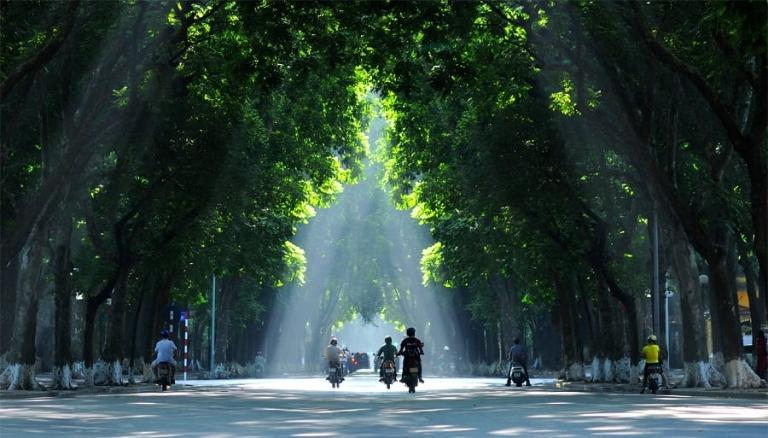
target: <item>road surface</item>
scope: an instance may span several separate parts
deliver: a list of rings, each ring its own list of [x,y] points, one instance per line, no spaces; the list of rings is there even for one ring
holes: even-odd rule
[[[388,390],[373,376],[349,376],[340,389],[333,390],[323,378],[208,381],[190,381],[167,392],[131,392],[112,394],[80,394],[70,397],[23,398],[0,400],[0,437],[68,436],[87,437],[276,437],[407,436],[412,437],[527,436],[555,437],[602,436],[655,436],[732,438],[768,436],[768,409],[764,400],[725,399],[668,395],[584,393],[553,390],[549,381],[533,379],[533,388],[504,388],[502,379],[467,378],[459,379],[430,378],[411,396],[401,383]]]

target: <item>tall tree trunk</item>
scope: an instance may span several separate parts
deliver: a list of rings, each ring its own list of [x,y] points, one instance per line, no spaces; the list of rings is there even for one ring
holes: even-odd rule
[[[730,271],[727,264],[727,254],[719,252],[714,255],[710,255],[709,260],[711,290],[714,296],[714,306],[713,313],[717,314],[722,334],[722,355],[724,363],[724,372],[728,387],[751,387],[760,386],[760,380],[749,366],[741,359],[741,344],[736,305],[734,301],[735,292],[732,288],[733,284]]]
[[[225,363],[232,359],[228,356],[230,340],[230,332],[232,305],[236,300],[241,281],[239,278],[231,277],[226,277],[221,280],[221,287],[220,298],[217,302],[219,306],[217,310],[216,341],[216,357],[218,362]]]
[[[758,261],[758,288],[761,296],[765,297],[768,292],[768,155],[765,151],[764,140],[752,138],[749,147],[749,154],[745,157],[750,177],[750,195],[752,222],[754,230],[754,248],[756,257]],[[765,99],[764,89],[762,94],[757,94],[757,99]],[[766,66],[762,65],[762,74],[764,79]]]
[[[670,253],[679,288],[678,292],[680,296],[683,333],[683,348],[684,376],[681,386],[688,387],[711,387],[709,376],[712,371],[708,362],[706,341],[703,316],[704,310],[701,294],[698,273],[695,262],[693,251],[687,238],[682,230],[673,230],[670,243],[671,249]]]
[[[86,300],[84,320],[83,349],[83,359],[86,370],[92,369],[94,362],[94,338],[96,326],[96,318],[99,308],[107,299],[111,294],[118,278],[114,274],[105,284],[101,286],[98,293]],[[86,376],[86,384],[92,384],[92,376]]]
[[[12,334],[15,320],[16,298],[19,268],[18,257],[10,260],[9,264],[1,268],[2,275],[0,275],[0,354],[6,353],[10,348]]]
[[[559,323],[561,331],[562,347],[562,362],[566,380],[583,380],[584,376],[583,359],[581,348],[577,340],[577,334],[574,315],[576,308],[574,301],[574,292],[569,289],[559,277],[555,276],[555,290],[557,294],[557,300],[556,305],[560,315]]]
[[[520,326],[517,319],[518,313],[518,299],[516,289],[511,279],[505,279],[498,275],[494,275],[490,285],[496,296],[500,306],[500,318],[501,330],[500,334],[501,343],[499,347],[501,351],[506,353],[512,345],[512,340],[521,336]]]
[[[42,275],[44,238],[43,233],[37,233],[19,254],[19,271],[16,302],[16,309],[10,347],[7,357],[8,366],[0,377],[0,388],[12,390],[27,390],[36,389],[40,386],[35,379],[35,362],[36,356],[35,345],[38,304],[41,285],[40,280]]]
[[[145,301],[146,291],[151,281],[147,275],[140,289],[138,299],[133,308],[133,319],[131,327],[130,350],[128,356],[128,364],[129,368],[128,373],[128,384],[134,384],[134,373],[137,345],[139,344],[138,337],[140,322],[142,315],[148,313],[143,311],[143,307],[147,307]]]
[[[167,328],[165,310],[171,304],[171,290],[176,274],[175,272],[168,271],[157,277],[153,286],[150,303],[147,307],[147,317],[142,319],[145,323],[144,331],[146,335],[143,339],[142,343],[143,347],[142,351],[144,363],[144,380],[149,382],[152,378],[150,363],[154,360],[154,350],[155,344],[160,334],[161,330]]]
[[[587,339],[587,345],[582,345],[582,354],[585,360],[589,360],[596,355],[599,349],[599,322],[592,305],[593,301],[589,296],[585,288],[581,277],[577,276],[574,281],[574,286],[578,286],[579,295],[578,296],[582,317],[579,324],[581,335],[581,339]]]
[[[759,280],[754,270],[753,264],[744,252],[739,260],[745,275],[747,294],[748,294],[752,334],[753,332],[753,345],[756,340],[755,334],[762,328],[765,321],[765,296],[759,292],[757,285]]]
[[[54,279],[55,326],[54,335],[55,350],[54,355],[53,382],[52,387],[58,389],[74,389],[71,366],[72,362],[71,342],[72,336],[71,324],[72,314],[72,288],[69,280],[72,267],[70,253],[72,229],[72,218],[67,215],[62,215],[57,222],[55,229],[54,255],[53,259]]]
[[[616,381],[616,363],[623,355],[623,339],[620,320],[620,316],[617,311],[614,299],[610,294],[609,288],[603,275],[598,273],[597,276],[598,300],[599,334],[599,355],[600,360],[599,381],[611,382]]]
[[[117,280],[113,291],[106,334],[106,346],[101,356],[107,365],[107,370],[103,384],[110,386],[115,385],[119,386],[122,385],[122,360],[125,356],[125,319],[127,307],[127,293],[127,282],[129,273],[129,269],[120,269],[120,274]]]
[[[632,366],[636,366],[639,362],[640,345],[639,326],[636,301],[632,296],[623,291],[616,280],[608,274],[604,274],[605,280],[611,294],[617,302],[624,315],[626,316],[626,333],[622,333],[626,340],[622,345],[628,345],[630,362]],[[621,316],[622,312],[617,315]],[[621,325],[621,320],[618,324]]]

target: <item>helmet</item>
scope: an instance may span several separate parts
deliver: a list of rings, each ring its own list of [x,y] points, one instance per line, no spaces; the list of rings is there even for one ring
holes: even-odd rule
[[[163,338],[167,338],[169,337],[169,333],[168,330],[164,329],[162,331],[161,329],[160,336]]]
[[[449,345],[448,347],[447,345],[443,347],[444,352],[445,351],[449,351],[450,350]]]
[[[386,344],[391,344],[392,342],[392,338],[390,336],[386,336],[384,340]]]
[[[406,332],[407,334],[407,336],[415,336],[415,328],[411,327],[409,327]]]
[[[648,336],[647,340],[650,342],[655,342],[657,341],[657,337],[654,335],[652,334]]]
[[[338,342],[336,338],[331,338],[330,343],[332,345],[337,345]]]

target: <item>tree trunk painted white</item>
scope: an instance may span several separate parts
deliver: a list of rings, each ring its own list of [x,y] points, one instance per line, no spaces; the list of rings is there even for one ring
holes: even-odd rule
[[[93,367],[83,367],[82,372],[83,373],[84,385],[86,387],[93,387],[95,384],[95,371]]]
[[[92,373],[93,385],[97,386],[101,386],[108,385],[110,372],[109,369],[109,365],[105,362],[100,359],[95,362],[93,366]]]
[[[603,375],[601,365],[599,358],[595,356],[590,366],[591,368],[591,382],[599,382],[603,381]]]
[[[725,365],[724,372],[728,388],[757,388],[761,387],[761,380],[748,364],[742,359],[737,359],[727,362]]]
[[[1,388],[11,390],[28,390],[37,389],[41,387],[35,380],[34,368],[36,356],[35,343],[39,297],[39,292],[43,287],[41,279],[43,270],[42,255],[43,242],[42,233],[35,233],[35,237],[25,245],[19,255],[19,276],[17,280],[16,295],[16,308],[10,346],[5,358],[9,362],[0,379],[3,383]]]
[[[128,384],[131,385],[136,383],[135,379],[134,378],[134,374],[132,365],[129,365],[128,368]]]
[[[644,364],[639,363],[635,366],[632,366],[631,368],[630,383],[641,383],[642,381],[644,368]]]
[[[13,390],[37,390],[44,389],[35,379],[34,365],[30,365],[15,363],[10,363],[0,376],[0,389]]]
[[[100,359],[94,364],[93,371],[93,383],[97,386],[118,386],[122,385],[122,366],[119,360],[107,363]]]
[[[616,374],[616,364],[611,359],[607,358],[602,361],[602,371],[604,379],[604,382],[615,382],[617,377]]]
[[[565,379],[569,381],[585,381],[584,363],[572,363],[566,370],[565,375]]]
[[[143,381],[145,382],[154,383],[154,375],[151,367],[151,363],[147,362],[143,362]]]
[[[73,379],[79,379],[77,378],[83,379],[85,374],[84,371],[84,362],[80,361],[79,361],[71,363],[71,367],[72,375]]]
[[[680,387],[699,387],[710,388],[713,386],[708,377],[712,375],[710,363],[705,361],[699,361],[697,362],[686,362],[683,367],[684,373],[683,379],[680,383]]]
[[[616,361],[615,366],[615,377],[617,382],[624,383],[629,383],[631,380],[633,370],[631,364],[630,358],[626,356]]]
[[[52,389],[66,390],[70,390],[77,389],[72,380],[72,371],[69,364],[65,364],[64,366],[59,367],[55,366],[53,369]]]
[[[108,385],[121,386],[122,384],[122,365],[120,360],[116,360],[110,363],[109,374],[110,377]]]
[[[727,381],[723,372],[725,368],[724,358],[722,352],[715,352],[709,363],[709,367],[707,371],[707,379],[712,387],[723,387],[727,386]]]

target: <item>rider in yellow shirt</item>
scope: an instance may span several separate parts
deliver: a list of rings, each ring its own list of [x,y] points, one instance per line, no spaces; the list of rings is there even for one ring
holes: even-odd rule
[[[669,385],[666,376],[664,375],[660,355],[660,349],[657,343],[657,339],[655,335],[648,335],[647,344],[643,347],[641,355],[645,360],[645,365],[643,379],[643,384],[641,393],[644,393],[646,387],[649,373],[649,368],[652,366],[658,366],[665,386],[669,389]]]

